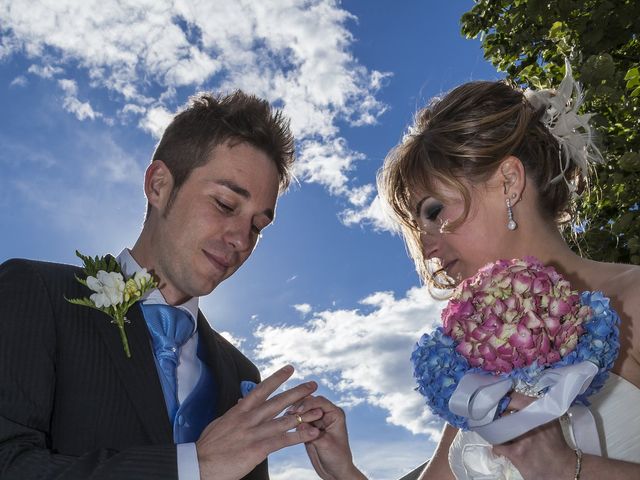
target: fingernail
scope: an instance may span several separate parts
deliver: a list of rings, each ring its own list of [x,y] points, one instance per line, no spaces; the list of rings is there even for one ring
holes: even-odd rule
[[[312,381],[308,382],[305,385],[307,389],[312,390],[316,388],[317,386],[316,382]]]
[[[308,433],[312,436],[317,436],[319,432],[318,428],[312,427],[308,429],[307,428]]]
[[[297,413],[303,412],[305,408],[304,409],[304,404],[302,404],[294,411]]]
[[[284,373],[290,373],[294,371],[293,366],[289,365],[286,365],[280,370]]]

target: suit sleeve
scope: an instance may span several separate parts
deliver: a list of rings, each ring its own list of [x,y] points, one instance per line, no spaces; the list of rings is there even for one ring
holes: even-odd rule
[[[30,262],[23,260],[10,260],[0,266],[0,478],[25,480],[34,479],[128,479],[132,478],[177,479],[176,448],[174,444],[141,446],[121,451],[101,449],[78,456],[65,455],[52,450],[50,429],[56,384],[56,332],[54,312],[45,282]]]

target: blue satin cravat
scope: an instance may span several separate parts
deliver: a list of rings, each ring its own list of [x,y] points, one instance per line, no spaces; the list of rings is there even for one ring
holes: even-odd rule
[[[218,387],[214,377],[209,370],[204,361],[204,353],[203,342],[199,342],[197,355],[201,363],[201,373],[197,384],[192,392],[183,402],[179,407],[174,422],[174,439],[175,443],[183,443],[194,442],[197,440],[204,429],[212,420],[216,418],[218,398]]]
[[[152,338],[153,350],[159,367],[161,383],[170,420],[173,425],[178,406],[176,372],[181,347],[194,332],[194,323],[191,317],[184,310],[165,304],[141,304],[142,310]]]

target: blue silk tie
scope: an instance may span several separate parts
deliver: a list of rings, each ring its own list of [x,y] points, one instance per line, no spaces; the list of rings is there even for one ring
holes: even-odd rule
[[[194,323],[191,317],[184,310],[165,304],[141,304],[142,310],[152,338],[153,350],[159,367],[161,383],[171,424],[173,424],[178,406],[176,374],[180,349],[193,333],[194,329]]]

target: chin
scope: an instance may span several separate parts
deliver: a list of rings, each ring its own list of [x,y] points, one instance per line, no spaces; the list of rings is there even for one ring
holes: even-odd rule
[[[204,285],[200,288],[200,293],[196,296],[201,297],[202,297],[207,295],[214,291],[222,282],[222,280],[218,281],[211,281]]]

